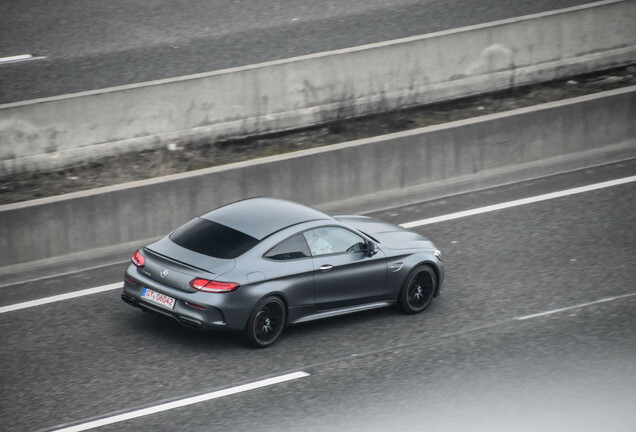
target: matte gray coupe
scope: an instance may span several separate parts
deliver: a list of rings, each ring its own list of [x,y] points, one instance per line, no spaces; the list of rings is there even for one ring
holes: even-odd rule
[[[393,224],[362,216],[331,216],[300,204],[278,199],[259,197],[236,202],[219,208],[192,220],[162,239],[136,251],[126,271],[122,299],[126,302],[142,309],[173,318],[185,326],[206,330],[224,330],[242,332],[247,342],[256,347],[265,347],[274,343],[286,326],[319,319],[396,304],[406,313],[413,314],[423,311],[440,291],[444,278],[444,268],[439,250],[423,236]]]

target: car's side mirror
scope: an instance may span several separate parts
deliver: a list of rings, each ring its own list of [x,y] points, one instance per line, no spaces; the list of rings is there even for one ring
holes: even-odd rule
[[[378,251],[378,247],[377,246],[374,242],[370,241],[367,241],[367,257],[371,257],[375,255]]]

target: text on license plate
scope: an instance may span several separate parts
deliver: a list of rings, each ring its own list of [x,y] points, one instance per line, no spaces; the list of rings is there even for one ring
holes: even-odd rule
[[[143,298],[168,309],[173,309],[176,301],[174,298],[168,296],[154,291],[147,288],[143,288],[142,294],[142,298]]]

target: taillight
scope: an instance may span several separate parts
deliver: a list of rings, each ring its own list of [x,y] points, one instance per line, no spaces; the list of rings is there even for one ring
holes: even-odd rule
[[[195,278],[189,283],[192,287],[200,291],[207,292],[221,293],[234,291],[239,288],[240,285],[237,283],[229,282],[225,282],[211,281],[206,279],[200,278]]]
[[[131,260],[134,265],[138,267],[144,267],[145,263],[145,258],[138,249],[134,254]]]

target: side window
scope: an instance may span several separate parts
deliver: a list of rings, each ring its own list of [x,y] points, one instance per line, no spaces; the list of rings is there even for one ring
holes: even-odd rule
[[[307,241],[312,255],[315,256],[338,253],[351,252],[356,252],[366,250],[366,243],[363,238],[348,230],[337,227],[326,227],[308,231],[303,233]]]
[[[310,257],[310,252],[307,244],[302,234],[299,234],[284,241],[270,250],[270,251],[266,253],[265,258],[276,260],[289,260]]]

